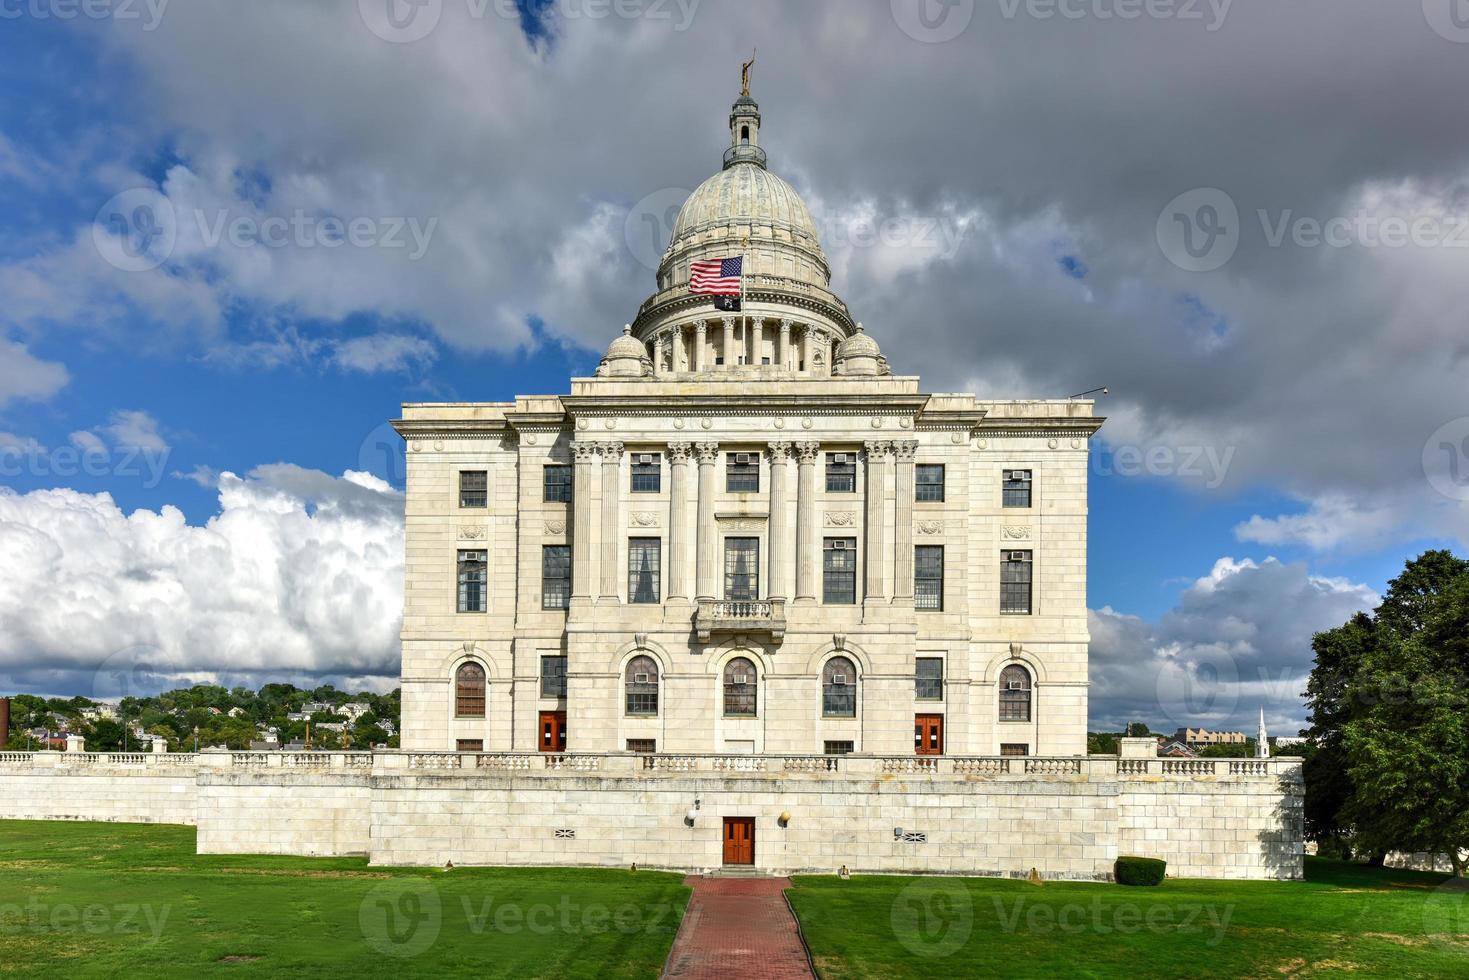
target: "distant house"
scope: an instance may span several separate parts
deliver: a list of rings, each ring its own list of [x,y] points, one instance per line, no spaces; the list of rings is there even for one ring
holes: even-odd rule
[[[1305,745],[1308,740],[1302,736],[1278,736],[1273,739],[1274,744],[1278,747],[1288,747]]]
[[[308,716],[317,713],[336,713],[337,709],[331,704],[323,702],[308,702],[303,705],[302,712]]]
[[[1214,745],[1237,744],[1247,744],[1247,737],[1243,732],[1225,731],[1211,731],[1206,729],[1180,728],[1173,734],[1173,740],[1192,747]]]
[[[328,722],[319,723],[314,726],[317,731],[330,731],[340,733],[347,728],[347,723],[333,722],[329,723]]]
[[[239,718],[247,716],[245,710],[240,707],[236,706],[231,708],[227,711],[227,715],[232,718]]]
[[[336,709],[336,713],[346,716],[350,721],[355,723],[361,716],[371,711],[371,706],[364,702],[346,702]]]
[[[287,715],[288,721],[299,722],[309,721],[311,716],[309,713],[303,711],[301,712],[292,712]]]
[[[1194,758],[1198,755],[1191,747],[1175,739],[1159,738],[1158,743],[1158,756],[1166,758]]]
[[[92,705],[82,709],[81,716],[87,721],[114,720],[118,715],[120,706],[105,702],[97,702]]]

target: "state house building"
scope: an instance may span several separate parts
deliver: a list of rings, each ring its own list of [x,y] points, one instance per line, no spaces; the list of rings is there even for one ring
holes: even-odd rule
[[[830,287],[830,271],[808,209],[791,185],[768,171],[757,104],[745,94],[733,106],[723,168],[694,191],[680,211],[652,293],[607,351],[594,377],[571,379],[569,395],[524,395],[511,402],[406,404],[396,427],[407,441],[406,568],[402,678],[403,748],[421,751],[816,755],[840,753],[1080,756],[1086,752],[1088,642],[1086,597],[1088,441],[1101,424],[1089,400],[979,400],[973,394],[925,393],[916,377],[894,373],[876,338],[883,337],[902,368],[901,322],[867,332]],[[727,314],[689,288],[691,262],[744,255],[744,310]]]

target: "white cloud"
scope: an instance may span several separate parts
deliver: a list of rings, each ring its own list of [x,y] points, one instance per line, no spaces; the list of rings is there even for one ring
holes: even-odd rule
[[[1235,527],[1234,532],[1239,540],[1268,546],[1301,545],[1317,551],[1330,551],[1349,546],[1360,548],[1379,544],[1390,539],[1403,523],[1403,515],[1396,509],[1336,496],[1329,496],[1312,502],[1305,513],[1282,515],[1272,518],[1255,515]]]
[[[16,399],[48,399],[56,393],[69,382],[69,373],[62,364],[40,360],[31,354],[25,345],[0,340],[0,408]]]
[[[1091,611],[1091,718],[1094,729],[1118,730],[1129,721],[1144,721],[1163,731],[1186,726],[1245,728],[1251,732],[1258,707],[1265,707],[1268,723],[1276,734],[1294,734],[1306,718],[1301,696],[1314,659],[1310,645],[1313,633],[1342,624],[1357,611],[1374,608],[1381,599],[1370,587],[1341,579],[1312,575],[1303,563],[1286,564],[1272,558],[1259,562],[1224,557],[1184,592],[1176,606],[1154,623],[1107,608]]]
[[[158,421],[145,411],[139,410],[114,410],[104,430],[111,438],[115,446],[126,448],[133,448],[157,453],[166,452],[170,446],[160,433]]]
[[[108,494],[87,495],[64,489],[20,493],[0,488],[0,652],[0,686],[85,692],[146,671],[174,681],[227,678],[250,685],[272,679],[322,675],[375,676],[388,683],[398,673],[403,567],[402,497],[374,477],[350,472],[341,477],[283,464],[260,467],[244,478],[226,472],[219,477],[219,512],[202,526],[193,526],[172,506],[124,514]]]
[[[436,360],[437,350],[433,343],[423,338],[407,335],[377,334],[349,339],[337,343],[332,356],[335,363],[344,369],[361,373],[402,372],[429,366]]]

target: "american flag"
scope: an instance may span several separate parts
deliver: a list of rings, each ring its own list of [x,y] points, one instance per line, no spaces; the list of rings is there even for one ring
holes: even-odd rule
[[[690,291],[695,294],[724,295],[739,295],[741,286],[742,266],[742,257],[697,261],[691,263]]]

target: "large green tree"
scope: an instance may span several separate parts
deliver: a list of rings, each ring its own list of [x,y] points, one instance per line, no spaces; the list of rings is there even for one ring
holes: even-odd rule
[[[1394,849],[1448,853],[1458,874],[1466,873],[1462,852],[1469,847],[1469,707],[1465,698],[1469,677],[1469,564],[1445,551],[1431,551],[1408,563],[1403,574],[1391,582],[1381,605],[1371,616],[1359,614],[1342,626],[1317,635],[1312,642],[1317,661],[1308,686],[1312,747],[1306,762],[1308,835],[1321,842],[1349,837],[1356,846],[1378,855]]]

